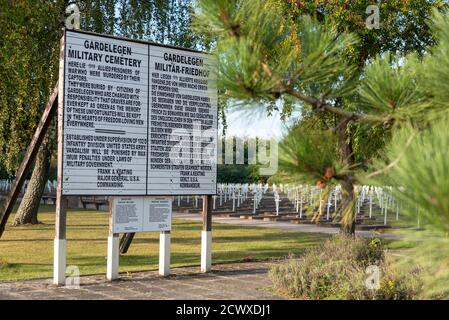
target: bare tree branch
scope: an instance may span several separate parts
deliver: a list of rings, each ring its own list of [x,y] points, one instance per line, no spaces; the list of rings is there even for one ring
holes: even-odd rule
[[[344,118],[338,125],[331,129],[332,132],[336,132],[343,126],[352,120],[353,120],[354,116],[354,113],[351,113],[349,116]]]

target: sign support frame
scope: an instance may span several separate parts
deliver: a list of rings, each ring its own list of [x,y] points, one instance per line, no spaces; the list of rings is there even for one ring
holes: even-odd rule
[[[119,234],[113,232],[113,203],[112,199],[109,199],[109,207],[110,211],[109,216],[109,229],[107,247],[107,271],[106,275],[107,279],[111,281],[119,278]]]
[[[57,123],[58,144],[57,148],[58,152],[57,161],[57,171],[58,169],[57,185],[55,223],[54,254],[53,279],[53,284],[60,286],[65,284],[66,256],[66,226],[67,204],[67,198],[62,195],[62,165],[63,157],[62,153],[63,147],[63,132],[64,92],[65,52],[65,34],[60,41],[60,56],[59,71],[58,94]]]
[[[67,198],[64,194],[63,189],[63,183],[64,179],[63,175],[64,145],[64,120],[65,78],[65,48],[67,35],[65,31],[61,40],[59,74],[58,100],[58,182],[56,206],[54,252],[54,274],[53,281],[55,285],[65,285],[66,253],[66,230]],[[212,200],[212,195],[203,195],[203,225],[201,247],[201,272],[209,272],[211,269],[211,248],[212,240],[211,231],[213,198]],[[110,201],[110,217],[108,243],[107,279],[112,280],[119,278],[119,257],[120,247],[119,233],[114,233],[113,224],[113,220],[112,203]],[[166,276],[170,274],[170,253],[171,231],[161,231],[160,236],[159,272],[162,276]],[[125,252],[132,241],[132,235],[123,242]],[[177,49],[186,50],[183,48],[175,48]],[[84,33],[94,35],[96,34]]]
[[[164,276],[169,276],[170,274],[170,261],[171,255],[170,251],[171,239],[171,232],[169,231],[161,231],[160,233],[159,248],[159,275]]]
[[[203,210],[202,214],[203,228],[201,235],[201,272],[206,273],[211,271],[212,249],[212,210],[213,202],[212,195],[203,195]]]

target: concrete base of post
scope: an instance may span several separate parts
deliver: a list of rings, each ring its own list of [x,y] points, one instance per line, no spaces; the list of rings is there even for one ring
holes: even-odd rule
[[[119,234],[113,234],[108,236],[107,259],[107,279],[111,281],[119,278]]]
[[[211,269],[211,264],[212,242],[212,232],[210,231],[202,231],[201,242],[201,272],[209,272]]]
[[[54,257],[53,284],[60,286],[65,285],[65,281],[66,277],[65,278],[66,264],[66,239],[54,239]]]
[[[171,244],[170,232],[161,232],[160,235],[159,257],[159,275],[164,276],[168,276],[170,273],[170,242]]]

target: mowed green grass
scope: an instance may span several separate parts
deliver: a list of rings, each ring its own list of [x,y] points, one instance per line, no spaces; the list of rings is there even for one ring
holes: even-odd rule
[[[307,248],[318,244],[325,239],[327,235],[285,231],[253,227],[234,226],[214,223],[213,230],[212,260],[214,264],[219,263],[246,261],[257,261],[285,257],[291,254],[299,255]],[[54,206],[45,205],[41,207],[39,215],[40,224],[32,226],[11,227],[9,223],[0,241],[0,281],[19,280],[52,276],[54,227]],[[69,210],[67,220],[67,265],[78,265],[81,275],[92,274],[106,273],[107,236],[108,232],[108,213],[91,210]],[[176,218],[173,220],[171,246],[171,267],[200,265],[201,223]],[[159,233],[137,233],[127,254],[120,257],[120,272],[158,269]],[[14,219],[11,214],[10,222]]]

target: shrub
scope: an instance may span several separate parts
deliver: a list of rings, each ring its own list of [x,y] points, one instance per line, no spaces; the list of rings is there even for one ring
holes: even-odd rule
[[[356,240],[351,242],[352,239],[345,239],[346,243],[348,241],[354,245],[355,254],[356,261],[366,268],[370,265],[378,265],[382,263],[385,259],[384,248],[379,238],[374,238],[370,240],[367,240],[356,238]]]
[[[308,299],[413,299],[421,287],[416,272],[412,273],[401,272],[395,269],[385,256],[383,247],[379,239],[368,240],[341,236],[338,236],[324,242],[321,246],[310,249],[299,259],[291,259],[280,265],[275,266],[270,270],[269,275],[277,291],[294,298]],[[380,274],[379,288],[377,290],[368,288],[365,284],[367,278],[366,267],[374,264],[379,268]]]

